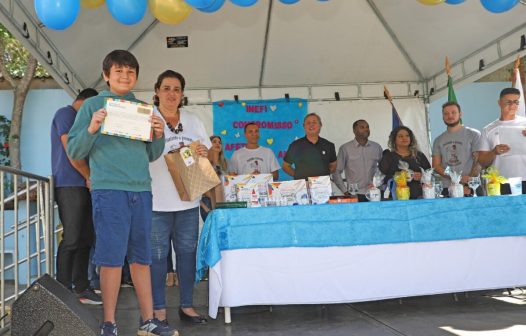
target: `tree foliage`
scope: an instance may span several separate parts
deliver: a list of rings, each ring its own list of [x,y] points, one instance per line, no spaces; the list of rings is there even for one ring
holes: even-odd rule
[[[10,125],[11,123],[9,119],[2,115],[0,115],[0,165],[8,166],[10,165],[9,156],[9,148],[8,139],[10,131]]]
[[[0,23],[0,39],[5,48],[3,58],[6,69],[13,78],[22,78],[24,75],[30,54],[22,45],[18,40],[14,38],[8,30]],[[41,78],[51,77],[42,65],[38,63],[34,77]]]
[[[9,159],[11,167],[22,170],[21,163],[20,143],[21,127],[25,101],[30,87],[31,82],[34,78],[36,71],[38,67],[38,63],[36,59],[2,26],[0,37],[0,72],[4,80],[6,80],[13,89],[13,101],[12,118],[8,137]]]

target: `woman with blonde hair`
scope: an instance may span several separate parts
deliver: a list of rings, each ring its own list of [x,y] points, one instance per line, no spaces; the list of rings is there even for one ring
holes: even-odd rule
[[[222,140],[220,136],[216,135],[212,135],[210,138],[212,145],[208,153],[208,158],[215,170],[217,175],[221,178],[222,175],[228,173],[228,166],[227,161],[224,155],[222,144]],[[222,191],[220,185],[206,192],[203,196],[201,200],[200,209],[201,216],[204,222],[205,221],[210,211],[215,208],[216,202],[222,201]]]

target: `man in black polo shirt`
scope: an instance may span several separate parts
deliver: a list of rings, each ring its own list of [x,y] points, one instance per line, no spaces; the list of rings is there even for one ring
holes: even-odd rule
[[[295,179],[305,179],[308,177],[329,175],[335,171],[337,162],[337,158],[335,149],[335,145],[331,142],[319,136],[322,124],[321,119],[316,113],[310,113],[305,118],[303,124],[305,130],[306,136],[295,141],[290,144],[283,162],[283,170]]]

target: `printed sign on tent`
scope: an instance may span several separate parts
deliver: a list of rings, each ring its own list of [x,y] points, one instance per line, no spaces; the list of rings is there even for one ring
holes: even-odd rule
[[[290,98],[291,99],[228,101],[221,101],[213,103],[213,124],[214,134],[221,136],[226,159],[230,159],[234,151],[245,146],[244,128],[247,123],[254,122],[259,126],[260,132],[259,145],[272,149],[281,165],[289,144],[296,139],[304,136],[303,120],[307,113],[307,103],[306,99]],[[279,180],[287,180],[292,179],[280,169]]]

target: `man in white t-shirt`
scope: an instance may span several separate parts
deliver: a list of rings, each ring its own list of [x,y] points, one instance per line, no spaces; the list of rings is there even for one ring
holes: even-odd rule
[[[507,177],[521,177],[523,182],[523,193],[526,193],[526,155],[523,150],[526,140],[526,118],[521,116],[516,115],[520,101],[520,91],[515,88],[506,88],[501,91],[498,103],[501,109],[500,118],[487,125],[483,130],[478,148],[479,152],[479,162],[483,168],[493,165],[497,168],[502,176]],[[507,139],[515,139],[516,143],[507,143],[500,140],[504,138]],[[516,132],[519,137],[509,136],[510,132]],[[502,193],[509,193],[506,186]],[[522,137],[519,141],[520,134]]]
[[[232,154],[229,167],[231,174],[267,174],[272,173],[274,181],[278,180],[279,176],[278,170],[281,169],[275,155],[270,148],[260,146],[259,143],[260,134],[258,125],[254,123],[248,123],[244,129],[244,134],[247,140],[246,147],[239,149]]]

